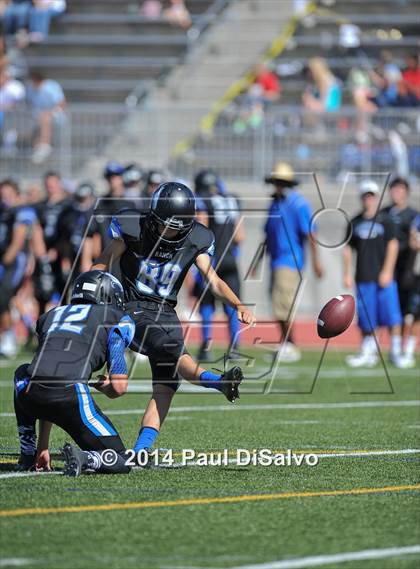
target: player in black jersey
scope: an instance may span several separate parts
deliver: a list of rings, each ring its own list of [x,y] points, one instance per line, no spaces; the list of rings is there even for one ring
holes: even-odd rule
[[[35,422],[40,419],[40,434],[38,448],[38,466],[49,468],[48,439],[52,424],[58,425],[70,435],[80,448],[67,444],[63,449],[66,462],[65,473],[74,477],[87,469],[105,473],[125,473],[129,471],[124,458],[125,448],[114,426],[95,403],[89,391],[88,382],[93,372],[99,370],[107,363],[109,377],[92,384],[96,389],[113,399],[126,393],[128,377],[124,351],[134,336],[135,327],[131,318],[123,313],[123,290],[120,282],[112,275],[99,271],[89,271],[79,276],[75,281],[71,297],[71,304],[54,308],[42,316],[37,323],[39,346],[31,363],[20,366],[15,373],[15,411],[21,448],[20,467],[27,469],[33,467],[36,461],[36,441]],[[115,451],[115,464],[106,464],[100,455],[106,448]]]
[[[1,341],[0,352],[3,356],[11,357],[16,354],[17,347],[14,334],[11,329],[12,323],[10,312],[10,302],[21,286],[27,267],[29,251],[29,242],[37,216],[32,208],[21,204],[19,188],[13,180],[6,179],[0,182],[0,284],[1,288],[0,303],[0,337]]]
[[[358,324],[363,337],[360,354],[347,356],[346,361],[351,367],[372,367],[378,363],[377,341],[375,337],[378,327],[385,326],[389,329],[391,342],[390,359],[395,366],[401,367],[401,314],[396,283],[394,279],[394,271],[398,253],[398,244],[395,227],[389,215],[383,211],[378,212],[380,192],[378,184],[372,180],[364,180],[359,187],[362,209],[361,213],[352,219],[348,231],[348,244],[343,249],[344,273],[344,283],[347,288],[357,287],[357,300]],[[352,274],[352,263],[353,251],[356,255],[356,271],[354,280]]]
[[[108,185],[108,190],[104,197],[99,198],[95,205],[92,218],[88,227],[86,238],[83,245],[82,260],[82,268],[85,270],[92,265],[95,260],[111,241],[108,230],[112,218],[119,210],[130,208],[135,208],[136,206],[134,202],[125,197],[125,190],[123,178],[124,168],[121,164],[111,161],[106,164],[103,175]],[[118,271],[112,270],[118,276]]]
[[[194,264],[209,282],[213,294],[236,309],[239,320],[247,324],[254,324],[254,316],[213,269],[211,259],[215,249],[213,232],[195,220],[195,197],[189,188],[180,183],[170,182],[161,185],[153,195],[149,212],[145,215],[138,211],[125,211],[113,218],[110,231],[114,241],[103,253],[94,268],[106,270],[114,260],[119,259],[126,301],[126,308],[136,323],[136,333],[131,349],[143,352],[149,357],[153,379],[153,395],[142,421],[142,428],[134,449],[150,448],[164,420],[180,381],[180,375],[191,382],[204,387],[218,389],[232,402],[238,397],[238,387],[243,375],[238,366],[220,376],[200,368],[186,352],[182,328],[175,311],[178,292],[190,267]]]
[[[238,198],[232,194],[228,194],[222,182],[213,171],[203,170],[196,175],[195,182],[195,192],[198,197],[197,202],[197,219],[212,231],[215,237],[215,252],[212,263],[220,277],[225,281],[238,297],[240,296],[240,280],[237,259],[239,252],[239,246],[245,237],[240,217],[241,206]],[[199,309],[202,320],[202,343],[198,357],[198,361],[214,361],[210,350],[212,321],[215,310],[215,299],[211,293],[206,287],[201,274],[197,271],[193,294],[200,302]],[[230,338],[229,358],[235,358],[239,343],[239,323],[235,310],[224,303],[223,307],[228,319]]]
[[[63,211],[60,215],[57,223],[58,227],[57,248],[60,252],[62,260],[62,268],[64,275],[67,275],[66,281],[68,287],[70,273],[73,267],[73,278],[78,274],[89,269],[91,264],[86,262],[83,257],[81,249],[85,233],[93,214],[95,199],[95,190],[92,184],[88,182],[83,182],[79,184],[74,193],[74,199]]]
[[[410,207],[408,203],[410,188],[408,181],[402,178],[397,177],[390,182],[389,189],[392,204],[383,209],[391,218],[396,228],[396,234],[399,244],[399,250],[395,270],[395,279],[397,283],[400,304],[402,313],[405,320],[410,311],[409,300],[411,296],[411,280],[409,277],[411,270],[410,262],[412,257],[409,242],[410,229],[416,216],[416,210]],[[403,336],[404,334],[404,327],[405,321],[403,321]]]
[[[45,174],[44,179],[44,184],[47,194],[47,198],[41,202],[35,205],[36,212],[43,231],[44,239],[51,265],[54,277],[54,292],[51,299],[54,303],[58,303],[66,283],[66,278],[63,272],[61,251],[57,249],[58,237],[58,220],[63,211],[72,203],[64,188],[59,174],[52,171]],[[45,299],[44,295],[38,293],[39,290],[38,283],[35,283],[35,289],[36,297],[40,304],[40,313],[44,312],[46,304],[50,299]],[[40,269],[38,266],[38,273]]]

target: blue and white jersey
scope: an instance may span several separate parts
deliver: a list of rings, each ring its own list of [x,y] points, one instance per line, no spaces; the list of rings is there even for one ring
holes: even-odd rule
[[[109,371],[117,374],[121,368],[121,360],[124,356],[124,349],[129,346],[134,336],[135,326],[130,316],[108,305],[84,304],[71,304],[54,308],[40,317],[37,323],[37,332],[39,339],[39,347],[28,369],[31,377],[62,380],[66,384],[88,381],[94,371],[98,371],[107,363]]]
[[[195,221],[190,232],[182,242],[169,246],[163,243],[157,242],[156,238],[149,232],[145,216],[136,210],[126,210],[113,217],[109,230],[110,238],[124,240],[127,249],[120,259],[121,278],[125,293],[126,302],[150,299],[159,302],[166,302],[172,306],[176,305],[177,295],[188,271],[195,261],[198,255],[203,254],[214,255],[215,241],[213,233],[203,225]]]
[[[36,214],[34,209],[28,206],[21,206],[10,208],[4,205],[0,205],[0,256],[3,255],[9,246],[12,240],[14,231],[18,226],[23,225],[26,227],[27,237],[25,248],[26,249],[32,230],[32,228],[37,219]]]

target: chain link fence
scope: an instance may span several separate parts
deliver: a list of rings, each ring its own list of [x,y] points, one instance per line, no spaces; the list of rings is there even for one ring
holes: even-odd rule
[[[404,175],[420,176],[420,120],[416,109],[389,109],[367,116],[360,116],[352,109],[344,109],[337,114],[315,115],[294,107],[269,110],[255,122],[243,120],[238,129],[238,115],[231,111],[224,112],[211,134],[192,134],[207,109],[185,108],[179,105],[171,105],[164,109],[150,106],[131,112],[121,105],[97,106],[86,105],[71,108],[54,127],[52,154],[42,165],[31,163],[36,123],[28,109],[21,109],[5,114],[1,135],[2,141],[0,160],[1,175],[34,178],[47,169],[57,169],[66,176],[76,176],[86,162],[93,158],[130,160],[134,157],[141,164],[148,164],[156,157],[177,176],[190,179],[199,168],[213,168],[225,177],[244,181],[261,180],[278,159],[290,162],[297,172],[320,172],[335,179],[341,172],[396,171]],[[117,131],[128,132],[123,145],[111,145]],[[174,149],[185,139],[182,150],[174,154]]]

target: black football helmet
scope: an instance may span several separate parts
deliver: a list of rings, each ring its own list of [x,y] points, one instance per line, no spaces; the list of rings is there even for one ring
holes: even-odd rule
[[[72,289],[71,300],[71,304],[80,304],[86,302],[102,305],[111,305],[115,308],[122,310],[124,309],[124,293],[123,288],[119,280],[110,273],[97,270],[92,270],[80,274],[75,281]]]
[[[204,170],[199,171],[195,177],[194,182],[195,192],[197,195],[201,195],[209,193],[214,193],[214,191],[217,191],[218,178],[216,174],[211,170],[204,169]]]
[[[150,210],[147,219],[147,228],[154,238],[159,241],[160,246],[164,245],[169,247],[178,245],[183,242],[193,228],[194,220],[196,211],[195,204],[195,198],[193,193],[185,184],[174,182],[168,182],[160,185],[155,191],[152,196]],[[173,229],[179,231],[173,240],[161,235],[158,229],[158,225],[162,225],[169,229]]]

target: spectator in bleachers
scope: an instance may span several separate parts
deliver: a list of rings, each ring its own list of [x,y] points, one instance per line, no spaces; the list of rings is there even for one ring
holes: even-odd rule
[[[184,0],[170,0],[170,6],[163,11],[163,15],[174,25],[180,26],[182,28],[187,29],[191,26],[192,22],[190,14],[185,4]]]
[[[392,53],[386,50],[384,50],[381,54],[380,60],[376,69],[370,71],[370,76],[377,89],[377,93],[372,100],[377,107],[381,108],[391,106],[396,106],[399,90],[399,86],[402,76],[401,71],[398,66],[394,61]]]
[[[309,59],[308,68],[311,83],[303,94],[302,98],[305,108],[316,113],[333,112],[338,111],[341,105],[342,93],[340,84],[338,80],[331,71],[325,59],[318,57]]]
[[[265,109],[274,102],[279,100],[281,95],[281,86],[278,76],[264,63],[259,63],[255,68],[255,77],[253,82],[244,96],[244,103],[239,112],[239,115],[234,124],[234,130],[236,134],[244,133],[248,126],[256,129],[263,121]]]
[[[400,83],[398,100],[399,106],[410,107],[418,106],[420,102],[420,76],[419,57],[415,54],[411,54],[406,57],[406,67],[402,73],[402,77]]]
[[[258,98],[265,104],[279,100],[281,92],[281,86],[277,75],[264,63],[259,63],[255,69],[255,78],[253,84],[259,88]]]
[[[15,129],[11,128],[5,130],[4,125],[5,118],[7,113],[14,110],[25,98],[25,87],[20,81],[13,79],[10,75],[8,70],[6,69],[0,71],[0,138],[2,145],[2,151],[10,155],[16,150],[17,133]]]
[[[24,78],[27,74],[27,65],[25,57],[21,49],[19,49],[17,45],[12,45],[6,46],[6,42],[5,37],[0,35],[0,71],[7,67],[11,75],[15,78]]]
[[[48,36],[50,25],[52,19],[59,16],[65,12],[66,8],[66,0],[33,0],[29,15],[29,38],[31,42],[36,43],[41,42]]]
[[[354,104],[357,110],[361,111],[363,113],[375,112],[377,110],[377,106],[373,100],[376,93],[376,89],[374,84],[371,79],[369,71],[361,66],[351,67],[347,80],[348,86],[351,92]]]
[[[4,69],[7,66],[8,62],[7,54],[6,49],[6,45],[4,36],[0,35],[0,70]]]
[[[26,29],[28,25],[29,12],[31,8],[31,0],[10,0],[7,5],[3,15],[3,23],[4,35],[9,36],[23,32],[26,33]]]
[[[162,11],[162,3],[158,0],[144,0],[144,1],[140,9],[140,12],[143,17],[150,20],[158,19],[161,15]]]
[[[32,157],[32,162],[36,164],[42,163],[50,156],[52,149],[53,126],[63,124],[65,120],[65,114],[66,100],[61,86],[57,81],[45,78],[42,73],[33,70],[30,74],[31,83],[28,89],[28,103],[32,109],[36,124],[37,131],[34,146],[34,151]]]

